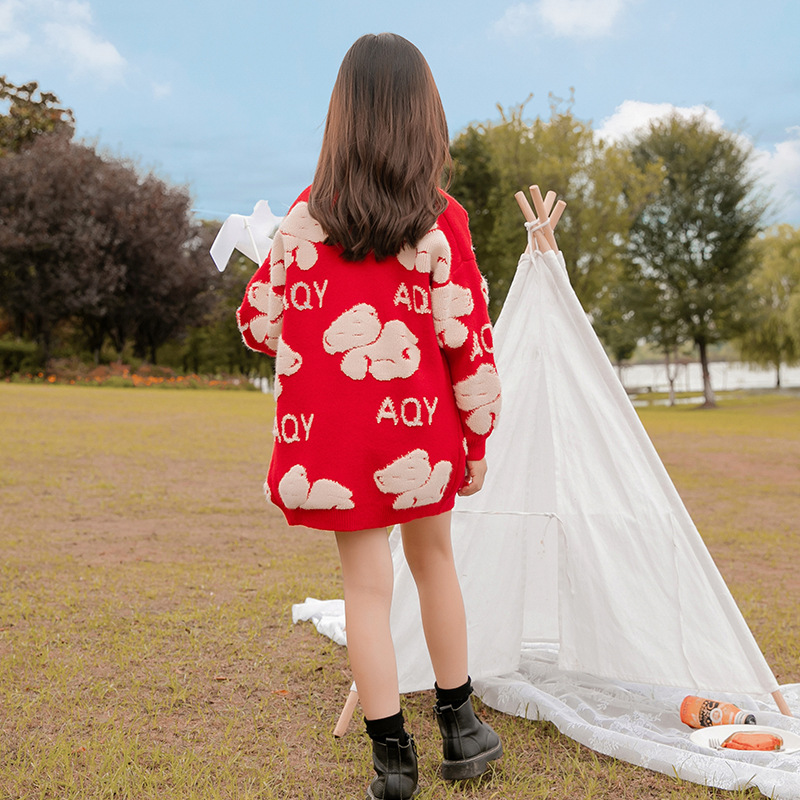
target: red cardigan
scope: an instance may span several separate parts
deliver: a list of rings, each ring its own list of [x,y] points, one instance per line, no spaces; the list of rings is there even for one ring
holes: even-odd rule
[[[282,510],[288,522],[326,530],[355,530],[387,526],[452,509],[457,491],[464,484],[465,460],[480,460],[500,408],[500,385],[493,358],[492,332],[487,309],[487,288],[474,259],[466,211],[452,198],[430,232],[394,257],[377,262],[371,255],[357,264],[340,258],[341,248],[324,244],[326,234],[308,212],[309,188],[299,197],[279,227],[269,256],[250,281],[236,318],[246,346],[276,356],[274,446],[265,491]]]

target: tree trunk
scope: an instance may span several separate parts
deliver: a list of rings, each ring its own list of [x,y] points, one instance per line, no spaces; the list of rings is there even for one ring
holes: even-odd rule
[[[667,349],[665,353],[666,373],[669,386],[669,406],[674,407],[676,403],[675,390],[675,382],[677,375],[677,354],[676,357],[675,368],[673,371],[670,359],[670,353]]]
[[[105,340],[106,334],[104,322],[98,319],[87,319],[83,321],[83,330],[87,338],[87,343],[93,354],[93,358],[95,366],[99,365],[102,347]]]
[[[42,338],[41,342],[43,366],[44,375],[50,375],[51,347],[51,342],[49,333]]]
[[[779,361],[776,365],[776,389],[780,389],[781,387],[781,376],[780,369],[781,365]]]
[[[704,399],[703,408],[716,408],[717,404],[712,386],[708,363],[706,343],[704,339],[696,340],[699,349],[703,381],[703,387]]]
[[[45,325],[41,318],[34,319],[35,338],[42,352],[43,370],[45,375],[49,374],[51,355],[51,348],[52,342],[51,333],[51,329]]]

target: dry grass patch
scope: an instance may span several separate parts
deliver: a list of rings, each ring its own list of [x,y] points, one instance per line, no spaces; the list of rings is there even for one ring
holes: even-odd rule
[[[338,562],[332,536],[291,528],[262,500],[261,487],[269,456],[272,400],[252,393],[178,392],[0,384],[0,508],[0,798],[263,799],[361,797],[370,775],[368,745],[359,723],[343,741],[334,740],[330,732],[350,684],[345,651],[304,625],[291,625],[291,605],[307,596],[340,597]],[[799,681],[800,631],[792,613],[800,595],[792,569],[800,554],[796,532],[800,455],[800,401],[782,398],[732,404],[716,413],[648,409],[642,416],[781,682]],[[475,783],[453,788],[437,778],[437,739],[430,692],[407,697],[407,715],[419,741],[424,800],[431,798],[757,798],[758,792],[727,793],[686,784],[596,754],[560,735],[553,726],[483,711],[505,740],[506,754],[494,771]]]

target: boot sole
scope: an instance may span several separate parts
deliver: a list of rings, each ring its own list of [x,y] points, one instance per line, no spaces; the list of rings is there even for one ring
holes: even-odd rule
[[[482,774],[487,770],[489,761],[499,759],[503,752],[501,741],[493,749],[479,754],[469,759],[457,761],[443,761],[441,771],[443,779],[448,781],[463,780],[476,777]]]
[[[367,786],[367,800],[382,800],[375,795],[372,791],[371,786]],[[415,790],[411,797],[412,798],[417,797],[422,789],[418,786]]]

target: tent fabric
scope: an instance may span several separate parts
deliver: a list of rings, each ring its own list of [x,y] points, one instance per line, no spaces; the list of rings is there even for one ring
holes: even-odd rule
[[[293,624],[303,621],[311,621],[319,633],[329,638],[339,645],[346,646],[345,615],[344,599],[323,600],[307,597],[304,603],[292,605]]]
[[[727,790],[738,790],[755,787],[764,795],[775,800],[796,800],[800,795],[800,753],[715,751],[692,742],[689,737],[691,730],[680,722],[679,706],[689,690],[611,681],[580,673],[565,673],[558,668],[557,646],[552,644],[523,645],[519,672],[475,682],[476,691],[487,705],[502,712],[531,719],[550,721],[564,734],[597,752],[683,780]],[[731,702],[754,713],[758,723],[800,735],[800,720],[779,714],[770,696],[753,697],[743,694],[716,694],[715,699]],[[794,708],[800,708],[800,683],[781,687],[786,700]]]
[[[716,692],[770,693],[779,687],[773,675],[640,422],[570,284],[562,255],[537,252],[523,254],[495,331],[495,357],[503,388],[503,409],[498,427],[487,444],[488,475],[482,491],[469,498],[459,498],[453,516],[453,545],[467,611],[471,674],[476,678],[516,671],[524,641],[558,641],[558,668],[619,680]],[[401,692],[430,688],[434,680],[422,633],[415,587],[404,558],[398,530],[391,537],[395,569],[392,623],[398,657]]]

